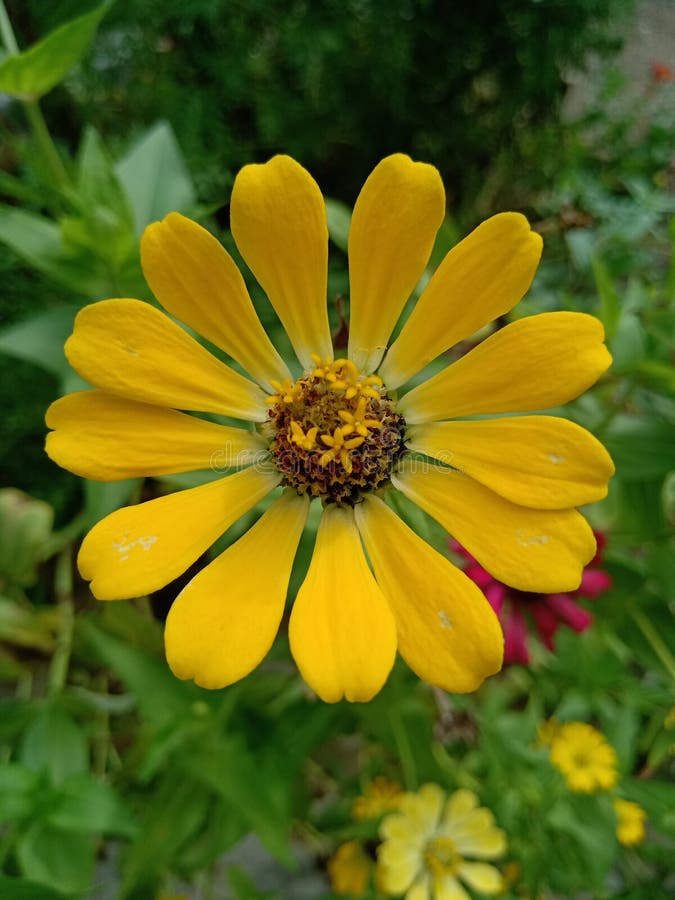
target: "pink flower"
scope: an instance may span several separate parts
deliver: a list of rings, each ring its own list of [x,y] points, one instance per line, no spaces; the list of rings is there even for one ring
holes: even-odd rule
[[[449,547],[468,561],[464,571],[483,591],[499,618],[504,632],[505,642],[504,664],[520,663],[526,666],[530,661],[529,640],[530,623],[533,623],[541,641],[550,651],[554,651],[554,637],[559,625],[565,625],[577,632],[583,632],[592,622],[592,614],[576,601],[580,597],[593,600],[611,588],[612,584],[611,576],[601,567],[602,556],[606,540],[603,534],[596,532],[597,546],[596,555],[583,572],[580,586],[576,591],[552,594],[529,593],[512,588],[496,580],[456,541],[449,540]]]

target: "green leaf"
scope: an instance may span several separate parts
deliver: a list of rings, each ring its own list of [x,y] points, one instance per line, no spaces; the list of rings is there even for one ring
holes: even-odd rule
[[[60,26],[22,53],[7,56],[0,65],[0,91],[18,97],[34,100],[45,94],[58,84],[72,67],[82,59],[92,42],[99,24],[109,6],[109,2],[105,2],[91,11]]]
[[[644,360],[647,350],[647,334],[637,314],[629,311],[624,311],[620,318],[614,335],[609,344],[613,359],[613,364],[617,370],[629,369],[640,364]]]
[[[34,703],[32,701],[9,698],[0,699],[0,739],[5,740],[9,740],[14,739],[24,729],[35,713]]]
[[[289,847],[291,816],[289,805],[289,781],[280,774],[276,760],[269,760],[259,755],[253,756],[250,749],[241,737],[233,735],[221,740],[216,749],[212,747],[195,748],[185,763],[191,776],[201,781],[221,796],[230,808],[238,810],[240,816],[257,835],[266,848],[282,863],[289,865],[292,860]]]
[[[75,199],[82,215],[61,222],[68,243],[84,246],[111,265],[115,271],[129,258],[137,256],[137,243],[131,206],[115,172],[113,164],[100,136],[92,127],[87,127],[79,150],[77,174],[77,193]]]
[[[628,799],[638,803],[646,810],[650,823],[657,828],[667,831],[671,834],[675,834],[675,786],[670,781],[652,779],[648,780],[631,780],[621,784],[621,795]]]
[[[348,206],[340,201],[330,198],[325,199],[327,218],[327,224],[330,237],[337,246],[346,253],[348,249],[348,238],[351,221],[352,212]]]
[[[209,796],[203,786],[172,771],[154,791],[152,797],[145,806],[141,834],[126,856],[122,887],[118,896],[120,900],[129,897],[151,897],[155,895],[151,889],[163,871],[172,864],[180,848],[189,845],[204,830],[211,826],[208,820]]]
[[[74,319],[80,307],[69,305],[44,311],[0,331],[0,351],[12,356],[34,364],[52,373],[61,379],[70,369],[63,348],[66,340],[72,331]]]
[[[126,479],[118,482],[100,482],[89,480],[84,480],[85,494],[85,504],[86,520],[83,527],[87,530],[107,515],[125,505],[140,489],[144,479]]]
[[[600,307],[597,314],[604,326],[608,339],[613,338],[621,316],[622,306],[619,295],[615,288],[607,267],[598,257],[593,257],[592,262],[592,270],[600,300]]]
[[[0,489],[0,575],[5,582],[29,586],[36,581],[36,566],[45,559],[47,544],[52,532],[54,511],[48,503],[33,498],[19,490],[12,488]]]
[[[666,363],[653,360],[643,360],[637,364],[634,370],[639,376],[641,380],[654,390],[661,391],[668,394],[675,395],[675,366]]]
[[[64,895],[43,884],[18,878],[11,878],[0,874],[0,895],[6,900],[64,900]]]
[[[73,776],[63,783],[55,801],[54,807],[47,817],[49,825],[72,832],[86,832],[110,834],[134,838],[138,832],[138,826],[130,810],[113,788],[102,782],[94,780],[91,776],[82,774]]]
[[[22,835],[17,844],[16,853],[22,872],[29,878],[58,889],[70,895],[77,894],[85,895],[91,885],[95,864],[96,839],[90,835],[71,833],[66,834],[62,831],[44,823],[37,823]]]
[[[85,735],[57,702],[48,702],[40,710],[23,734],[19,752],[19,760],[24,766],[37,772],[45,771],[52,785],[62,785],[70,776],[83,773],[88,770],[88,750]]]
[[[572,843],[572,854],[577,862],[575,877],[577,884],[581,883],[589,889],[602,890],[609,870],[616,856],[618,849],[615,833],[616,819],[610,798],[604,795],[582,796],[570,795],[565,804],[559,803],[550,811],[547,817],[548,824],[560,832],[560,842],[563,846],[566,837],[570,838]]]
[[[116,166],[117,177],[124,188],[133,210],[136,232],[140,236],[147,225],[154,221],[161,219],[171,211],[188,212],[195,206],[196,198],[194,187],[173,131],[168,123],[161,121],[148,130]]]
[[[10,763],[0,766],[0,823],[15,823],[29,816],[33,811],[35,805],[34,798],[40,782],[39,774],[18,763]]]
[[[170,719],[186,711],[191,703],[200,698],[200,691],[191,683],[180,681],[174,677],[164,662],[150,657],[145,653],[102,631],[85,619],[79,619],[78,631],[93,648],[103,663],[111,668],[136,698],[141,713],[152,726],[160,727]]]
[[[27,264],[70,291],[97,299],[106,296],[105,281],[79,249],[65,246],[61,230],[57,224],[44,216],[7,206],[0,206],[0,242],[6,244]]]
[[[614,460],[619,477],[625,481],[634,481],[663,477],[675,468],[675,423],[636,416],[621,415],[616,417],[609,428],[602,436],[603,441]]]
[[[49,653],[55,648],[55,633],[58,627],[59,615],[52,607],[45,610],[36,610],[5,597],[0,596],[0,640],[24,647]]]

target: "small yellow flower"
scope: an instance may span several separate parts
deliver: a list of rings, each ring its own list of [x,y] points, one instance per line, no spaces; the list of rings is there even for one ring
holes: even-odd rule
[[[617,819],[616,835],[619,842],[625,846],[633,846],[643,842],[645,835],[646,812],[639,804],[619,798],[614,798],[613,803]]]
[[[355,799],[352,808],[352,815],[355,820],[360,821],[377,818],[397,808],[403,795],[401,788],[397,783],[393,782],[382,776],[378,776],[365,787],[364,794]]]
[[[336,894],[350,896],[360,896],[366,891],[374,866],[373,860],[367,855],[358,841],[352,840],[339,846],[334,855],[328,860],[327,869],[332,888]]]
[[[443,184],[436,168],[397,153],[383,160],[368,178],[355,204],[349,236],[350,318],[347,352],[336,360],[327,308],[328,236],[325,201],[308,171],[286,155],[243,168],[235,178],[230,205],[231,233],[244,260],[265,292],[296,354],[296,377],[266,334],[235,261],[208,231],[176,212],[148,226],[141,240],[141,262],[148,283],[163,310],[135,299],[107,299],[83,308],[65,348],[70,363],[95,389],[60,398],[47,413],[47,452],[57,463],[86,478],[105,481],[197,471],[238,469],[194,488],[115,511],[94,526],[82,543],[77,566],[99,600],[132,598],[156,591],[185,572],[232,525],[262,502],[266,510],[252,527],[191,580],[172,604],[165,628],[166,659],[176,676],[215,690],[251,673],[270,650],[283,615],[291,570],[312,500],[323,504],[313,555],[289,617],[289,644],[302,676],[324,701],[367,701],[382,689],[398,652],[421,678],[447,691],[470,692],[502,666],[503,638],[497,617],[475,584],[410,529],[382,498],[397,490],[441,523],[497,580],[526,591],[557,592],[577,589],[584,565],[595,555],[595,538],[576,507],[604,497],[614,465],[603,447],[586,430],[557,416],[500,416],[558,407],[587,389],[611,364],[600,321],[583,313],[553,312],[516,320],[431,378],[418,375],[449,348],[515,307],[531,285],[543,243],[518,212],[494,215],[449,251],[393,342],[390,336],[427,265],[446,208]],[[216,358],[179,323],[207,339],[247,375]],[[188,413],[221,417],[214,422]]]
[[[407,900],[468,900],[468,895],[460,881],[483,894],[497,894],[502,890],[503,880],[497,868],[482,861],[469,860],[495,860],[506,851],[505,833],[496,826],[491,811],[478,806],[478,799],[473,792],[461,788],[448,797],[438,785],[426,784],[416,793],[405,794],[400,803],[400,812],[387,816],[380,826],[380,836],[384,840],[377,851],[382,890],[391,895],[404,894]]]
[[[560,725],[551,743],[550,761],[564,776],[570,789],[579,793],[591,793],[612,788],[616,783],[618,776],[616,752],[599,731],[586,723],[573,722]]]

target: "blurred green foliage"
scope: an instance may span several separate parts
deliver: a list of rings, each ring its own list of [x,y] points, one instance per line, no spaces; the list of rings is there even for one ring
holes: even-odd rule
[[[163,117],[173,125],[203,197],[225,199],[235,173],[246,162],[261,160],[283,149],[311,170],[326,193],[350,201],[378,159],[401,148],[438,166],[453,197],[466,200],[479,190],[486,165],[530,128],[555,120],[564,91],[566,70],[583,63],[588,52],[606,53],[619,44],[613,29],[632,7],[632,0],[511,0],[450,3],[439,0],[272,0],[129,0],[113,5],[100,30],[95,53],[67,83],[78,102],[79,129],[86,122],[117,141]],[[92,6],[85,0],[24,0],[8,4],[19,29],[30,39]],[[74,139],[71,102],[57,134],[72,144]],[[54,96],[55,122],[64,101]]]
[[[313,897],[331,898],[324,862],[345,839],[376,843],[378,821],[354,822],[352,800],[381,773],[412,790],[426,781],[476,790],[508,834],[509,855],[520,871],[504,896],[661,898],[671,893],[675,827],[673,679],[675,555],[675,382],[672,339],[675,332],[674,178],[668,139],[674,124],[651,104],[660,86],[612,118],[598,104],[578,124],[561,126],[557,117],[563,70],[589,50],[611,46],[603,23],[628,3],[592,0],[492,3],[240,3],[167,1],[111,5],[88,55],[42,102],[58,150],[26,131],[20,103],[2,107],[3,142],[0,181],[0,313],[3,488],[0,493],[0,896],[11,900],[109,896],[147,900],[188,882],[194,897],[295,897],[292,869],[301,854],[315,877]],[[319,705],[296,675],[282,634],[262,669],[226,691],[208,692],[174,679],[163,660],[161,617],[173,592],[124,604],[97,604],[75,574],[73,558],[82,531],[119,505],[181,486],[178,478],[106,485],[78,480],[52,466],[42,452],[44,407],[58,394],[81,386],[61,353],[78,307],[93,299],[124,294],[150,299],[138,260],[138,238],[145,225],[174,208],[203,219],[220,210],[237,167],[279,149],[296,154],[338,200],[328,202],[332,245],[330,295],[346,292],[346,233],[357,188],[379,155],[398,148],[439,164],[456,200],[432,256],[433,265],[480,216],[503,203],[526,209],[546,240],[543,264],[517,316],[562,308],[596,313],[605,325],[615,365],[597,387],[563,411],[605,441],[619,469],[608,499],[589,513],[608,536],[607,563],[615,589],[593,605],[596,622],[585,634],[561,633],[555,654],[536,653],[531,669],[513,666],[470,697],[451,697],[419,683],[401,663],[380,695],[368,705]],[[642,804],[648,815],[649,841],[630,851],[617,845],[610,796],[572,796],[536,741],[537,724],[547,717],[595,722],[619,754],[619,795]],[[7,5],[24,47],[95,5],[31,0]],[[262,845],[248,874],[227,851],[252,832]],[[274,859],[278,891],[256,888],[259,869]],[[418,525],[437,548],[446,549],[446,535],[421,513]],[[63,43],[46,40],[57,76],[63,75]],[[264,323],[283,347],[279,326],[261,306]],[[209,222],[233,248],[220,216]],[[301,546],[300,567],[312,551],[308,539]]]

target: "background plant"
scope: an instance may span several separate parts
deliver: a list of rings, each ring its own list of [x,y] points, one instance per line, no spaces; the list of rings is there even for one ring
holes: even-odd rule
[[[152,897],[186,883],[193,896],[293,897],[303,876],[313,897],[331,897],[324,864],[342,842],[357,839],[368,854],[378,841],[378,818],[354,821],[351,803],[380,774],[413,791],[425,782],[474,789],[508,835],[509,896],[666,897],[675,832],[673,774],[673,562],[675,409],[672,336],[675,331],[674,211],[669,108],[657,101],[673,85],[655,82],[645,97],[608,117],[609,98],[623,96],[615,78],[581,122],[563,127],[557,117],[565,67],[612,43],[604,24],[627,6],[610,0],[535,3],[509,0],[496,18],[493,4],[276,4],[210,2],[125,4],[37,3],[8,4],[2,32],[8,56],[0,62],[2,156],[0,221],[2,454],[4,487],[0,492],[0,860],[2,897]],[[450,697],[419,684],[401,664],[380,696],[366,706],[321,706],[301,687],[282,636],[265,666],[241,684],[213,694],[174,680],[163,661],[161,622],[180,584],[133,604],[96,604],[73,571],[78,538],[98,518],[122,504],[185,484],[185,476],[107,485],[79,480],[53,466],[43,453],[43,410],[56,395],[80,386],[61,349],[77,309],[90,300],[126,295],[151,300],[138,261],[138,238],[146,224],[175,209],[207,222],[236,254],[226,230],[228,188],[239,165],[279,149],[297,154],[330,193],[331,297],[346,291],[346,232],[357,187],[378,156],[397,148],[439,164],[453,199],[431,263],[484,215],[511,206],[524,209],[545,237],[545,259],[519,315],[561,308],[597,313],[604,323],[616,365],[594,391],[564,411],[607,443],[619,469],[607,501],[593,509],[594,523],[609,535],[606,559],[615,589],[592,606],[596,622],[584,635],[560,634],[555,655],[539,652],[530,668],[511,667],[469,697]],[[551,717],[597,725],[619,754],[619,795],[642,804],[648,815],[648,840],[631,850],[617,844],[611,794],[572,795],[537,741],[537,724]],[[255,833],[259,846],[252,874],[242,868],[241,838]],[[417,526],[445,553],[448,537],[420,512]],[[448,51],[447,35],[462,34],[462,55]],[[279,861],[267,885],[260,880],[271,859]],[[306,540],[295,580],[311,547]],[[268,331],[276,327],[260,304]]]

